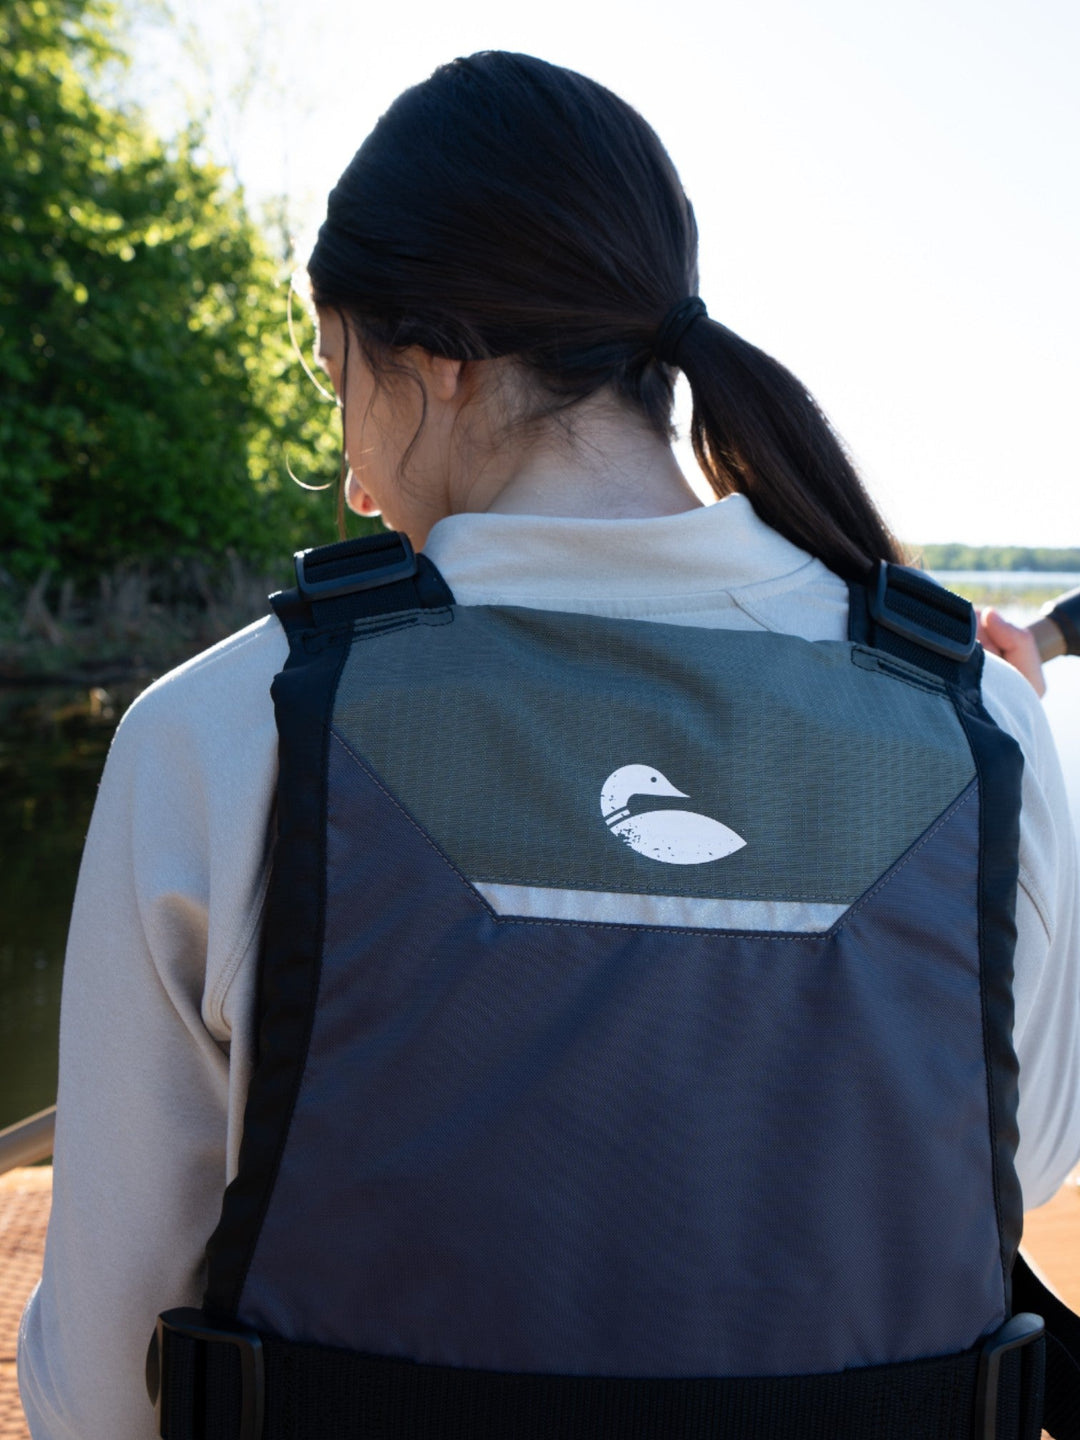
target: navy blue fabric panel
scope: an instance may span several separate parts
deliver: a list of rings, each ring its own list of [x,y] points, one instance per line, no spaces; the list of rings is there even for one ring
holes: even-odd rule
[[[810,1373],[962,1350],[1003,1319],[1000,1245],[987,1195],[992,1183],[976,928],[978,800],[974,787],[828,935],[771,936],[497,919],[372,774],[337,740],[330,754],[329,889],[319,1008],[292,1128],[239,1308],[245,1322],[286,1336],[444,1364],[571,1373],[681,1375]],[[301,1222],[316,1193],[318,1226]]]

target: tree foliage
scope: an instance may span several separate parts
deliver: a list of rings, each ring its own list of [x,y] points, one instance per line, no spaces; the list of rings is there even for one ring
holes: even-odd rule
[[[334,412],[303,374],[285,331],[286,288],[280,266],[219,169],[200,157],[195,133],[166,144],[149,132],[137,113],[101,101],[95,81],[118,56],[110,35],[112,13],[106,0],[7,0],[0,14],[0,419],[0,535],[7,569],[26,580],[48,565],[79,579],[123,562],[232,551],[262,565],[299,546],[333,539],[333,500],[293,484],[287,466],[311,482],[336,476],[338,442]]]

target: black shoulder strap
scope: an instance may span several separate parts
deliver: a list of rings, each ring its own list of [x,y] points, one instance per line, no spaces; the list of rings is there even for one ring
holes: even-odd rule
[[[271,595],[270,602],[292,641],[299,632],[347,625],[358,619],[414,610],[441,608],[453,604],[453,595],[435,566],[424,554],[416,555],[406,534],[387,532],[297,552],[294,558],[297,587]]]
[[[263,1210],[274,1185],[283,1141],[282,1125],[288,1125],[306,1058],[318,981],[323,917],[322,903],[329,722],[339,678],[348,656],[357,621],[385,619],[387,624],[451,606],[454,598],[431,561],[415,554],[405,535],[385,533],[297,554],[295,589],[270,597],[289,638],[289,656],[272,685],[281,760],[276,797],[277,851],[263,924],[263,951],[259,969],[259,1007],[272,998],[275,1024],[257,1029],[258,1054],[247,1102],[239,1172],[228,1189],[217,1228],[207,1242],[207,1305],[218,1312],[234,1313],[260,1229]]]
[[[982,652],[976,643],[977,626],[972,603],[949,591],[921,571],[881,561],[864,581],[849,582],[849,639],[887,653],[939,679],[967,691],[977,692],[981,676]]]

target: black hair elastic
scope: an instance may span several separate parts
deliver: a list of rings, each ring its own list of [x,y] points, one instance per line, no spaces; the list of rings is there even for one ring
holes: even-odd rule
[[[661,322],[652,345],[653,354],[661,361],[673,366],[679,366],[678,353],[684,336],[697,320],[707,316],[707,308],[699,296],[690,296],[681,301],[672,308]]]

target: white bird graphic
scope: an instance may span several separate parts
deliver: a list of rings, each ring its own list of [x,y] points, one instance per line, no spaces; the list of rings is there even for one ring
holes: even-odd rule
[[[632,795],[643,794],[691,798],[673,786],[661,772],[647,765],[629,764],[613,772],[604,783],[600,799],[602,815],[610,831],[636,852],[651,859],[671,864],[701,864],[722,858],[745,846],[746,841],[734,831],[715,819],[693,811],[677,809],[652,810],[631,816],[627,803]]]

